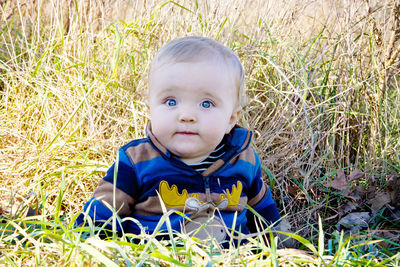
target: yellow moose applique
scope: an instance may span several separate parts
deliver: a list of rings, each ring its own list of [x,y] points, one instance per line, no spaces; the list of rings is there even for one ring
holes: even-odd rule
[[[177,186],[174,184],[170,187],[167,181],[164,180],[159,183],[159,193],[162,199],[166,206],[171,207],[180,207],[185,206],[186,199],[189,197],[187,190],[185,189],[182,190],[182,193],[179,193]],[[224,199],[228,199],[228,207],[236,207],[239,203],[242,190],[242,183],[238,180],[237,185],[232,185],[232,190],[226,189],[226,194],[220,194],[220,202]],[[194,193],[190,195],[192,197],[199,199],[199,193]]]

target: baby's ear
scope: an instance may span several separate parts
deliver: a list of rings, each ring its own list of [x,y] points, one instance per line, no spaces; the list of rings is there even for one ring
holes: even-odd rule
[[[236,124],[240,115],[242,109],[240,108],[242,107],[238,107],[234,109],[230,118],[229,125],[227,129],[226,134],[228,134]]]

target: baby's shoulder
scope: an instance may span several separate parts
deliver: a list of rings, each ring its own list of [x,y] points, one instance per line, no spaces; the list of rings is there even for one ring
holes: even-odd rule
[[[152,144],[149,138],[143,138],[141,139],[135,139],[121,147],[121,151],[122,149],[128,157],[132,163],[136,163],[145,161],[149,161],[153,159],[161,157],[161,155],[158,150],[155,149]]]
[[[132,140],[126,144],[119,148],[125,151],[131,148],[136,149],[134,148],[139,147],[148,144],[150,145],[150,142],[148,138],[139,138],[141,139],[136,139]]]
[[[239,154],[239,160],[241,160],[249,163],[255,166],[258,162],[258,156],[255,150],[252,146],[248,146],[246,149]]]

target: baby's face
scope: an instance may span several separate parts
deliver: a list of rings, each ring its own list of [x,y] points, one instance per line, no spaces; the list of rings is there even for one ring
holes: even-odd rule
[[[171,152],[187,163],[199,162],[210,154],[222,140],[224,135],[229,132],[235,124],[240,110],[236,104],[237,95],[233,75],[224,67],[211,61],[194,62],[166,64],[152,72],[149,84],[149,102],[152,131],[156,138]]]

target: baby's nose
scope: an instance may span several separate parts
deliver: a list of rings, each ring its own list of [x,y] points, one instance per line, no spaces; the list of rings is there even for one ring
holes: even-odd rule
[[[179,114],[179,121],[182,122],[195,122],[196,120],[195,112],[191,109],[189,108],[185,108],[187,109],[182,109]]]

